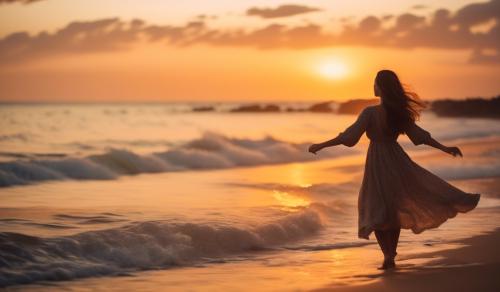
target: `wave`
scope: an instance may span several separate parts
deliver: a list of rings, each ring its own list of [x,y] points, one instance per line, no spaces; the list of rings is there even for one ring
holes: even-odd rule
[[[307,152],[308,143],[291,143],[268,137],[256,140],[231,138],[212,132],[207,132],[200,138],[172,148],[166,151],[144,155],[140,155],[124,149],[110,149],[107,153],[79,158],[71,157],[62,157],[58,159],[22,159],[0,163],[0,186],[3,187],[50,180],[77,179],[81,180],[98,179],[104,180],[115,179],[122,175],[128,175],[144,173],[153,173],[188,170],[215,169],[295,162],[312,160],[318,158]],[[344,148],[326,152],[320,157],[329,158],[345,154],[357,153],[359,151],[349,148]]]
[[[369,245],[376,244],[373,242],[340,242],[342,243],[327,244],[307,245],[303,245],[291,247],[286,247],[284,248],[290,250],[311,251],[316,251],[335,250],[347,248],[361,247]]]
[[[86,232],[64,237],[44,238],[9,232],[0,232],[0,287],[44,281],[70,280],[78,278],[107,275],[117,275],[136,271],[174,267],[206,262],[221,261],[224,257],[239,253],[270,249],[314,234],[324,226],[320,214],[312,209],[305,208],[300,211],[285,216],[273,222],[250,227],[242,227],[188,223],[175,223],[160,221],[152,221],[138,222],[117,228]]]
[[[17,140],[22,141],[28,141],[29,139],[29,135],[24,133],[15,133],[13,134],[8,134],[0,135],[0,142],[5,141]]]
[[[500,176],[500,165],[497,163],[487,164],[481,163],[483,164],[475,163],[476,164],[468,163],[463,163],[459,165],[454,165],[432,164],[428,166],[431,171],[437,174],[445,179],[453,180],[468,179],[483,178],[498,177]]]

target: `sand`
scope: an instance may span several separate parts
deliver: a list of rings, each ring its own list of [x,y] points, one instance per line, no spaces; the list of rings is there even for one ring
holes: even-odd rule
[[[456,249],[452,249],[429,253],[412,255],[411,258],[438,258],[422,266],[413,267],[409,270],[402,267],[377,275],[372,283],[367,284],[341,287],[333,285],[314,290],[315,291],[500,291],[500,228],[490,233],[462,240],[457,242],[465,246]]]

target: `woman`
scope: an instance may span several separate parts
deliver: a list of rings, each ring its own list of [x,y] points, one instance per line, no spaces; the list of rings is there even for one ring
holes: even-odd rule
[[[480,194],[468,194],[456,188],[413,162],[397,142],[399,134],[406,134],[415,145],[426,144],[454,156],[463,156],[458,147],[446,147],[431,137],[429,133],[414,123],[424,105],[415,93],[405,91],[397,75],[391,70],[380,70],[375,78],[374,93],[381,98],[381,104],[365,108],[354,123],[335,138],[325,142],[311,145],[308,150],[315,154],[323,148],[339,145],[354,146],[365,131],[370,141],[367,155],[363,180],[358,200],[359,225],[358,234],[359,238],[369,239],[369,235],[374,232],[384,256],[384,260],[381,269],[395,268],[394,261],[401,228],[410,229],[416,234],[430,228],[436,228],[448,219],[456,216],[457,212],[467,212],[475,208],[480,198]]]

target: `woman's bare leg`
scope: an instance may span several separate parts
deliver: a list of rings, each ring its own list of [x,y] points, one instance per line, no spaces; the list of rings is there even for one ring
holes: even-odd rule
[[[388,240],[388,252],[385,258],[382,268],[386,268],[386,269],[395,267],[395,262],[394,260],[397,254],[397,247],[399,239],[400,231],[400,229],[392,229],[394,230],[390,230],[386,231],[386,237]]]
[[[390,251],[390,248],[387,231],[383,230],[375,230],[375,235],[378,243],[384,255],[386,258]]]
[[[382,251],[384,255],[384,261],[380,269],[386,269],[395,267],[394,259],[397,253],[396,252],[398,241],[399,239],[400,229],[396,229],[392,230],[375,230],[375,235]]]
[[[390,248],[390,254],[394,256],[394,258],[397,254],[397,249],[400,233],[401,229],[395,229],[390,231],[390,239],[391,243]]]

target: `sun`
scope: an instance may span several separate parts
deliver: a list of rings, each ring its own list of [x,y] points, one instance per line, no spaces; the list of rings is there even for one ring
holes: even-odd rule
[[[348,75],[349,71],[347,65],[343,62],[339,60],[332,60],[321,63],[318,67],[318,73],[322,76],[329,79],[342,79],[344,78]]]

